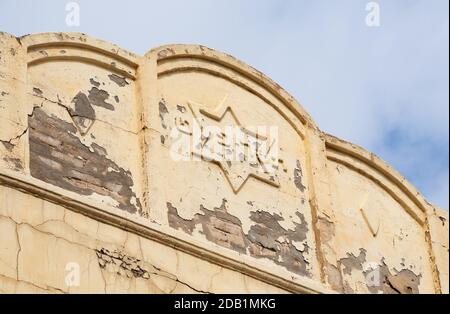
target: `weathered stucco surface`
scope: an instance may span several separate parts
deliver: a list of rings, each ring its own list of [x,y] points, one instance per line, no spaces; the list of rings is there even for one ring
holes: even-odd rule
[[[79,34],[54,33],[31,35],[19,38],[0,32],[0,292],[73,293],[83,292],[102,293],[391,293],[448,293],[448,214],[430,204],[401,176],[377,157],[361,148],[323,133],[300,105],[279,86],[259,72],[225,54],[200,46],[173,45],[153,49],[144,56],[137,56],[111,44]],[[195,138],[195,124],[201,128],[235,126],[254,140],[231,147],[226,141],[226,134],[219,134],[224,155],[266,144],[270,148],[252,161],[240,153],[239,160],[229,161],[188,153],[177,157],[198,157],[185,162],[174,157],[174,148],[183,140]],[[251,126],[276,126],[277,140],[265,134],[252,132]],[[79,284],[74,285],[66,282],[72,264],[80,268]],[[268,156],[271,149],[277,149],[277,157],[271,159],[269,165],[261,160]],[[209,138],[202,138],[203,147],[210,145]]]

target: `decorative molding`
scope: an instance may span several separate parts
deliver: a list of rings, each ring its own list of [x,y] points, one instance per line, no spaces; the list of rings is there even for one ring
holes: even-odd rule
[[[127,213],[110,206],[106,206],[90,199],[54,186],[14,171],[0,168],[0,185],[10,187],[35,196],[96,220],[149,239],[220,266],[230,269],[293,293],[306,294],[331,294],[336,293],[316,281],[296,275],[281,269],[276,269],[271,265],[255,260],[248,256],[216,246],[208,242],[193,238],[179,231],[150,222],[148,219]]]
[[[29,67],[47,62],[58,61],[69,61],[82,62],[99,66],[115,73],[133,80],[136,80],[136,73],[138,66],[138,57],[114,45],[76,33],[43,33],[39,34],[28,35],[21,38],[21,43],[27,47],[28,59],[27,63]]]
[[[190,236],[167,226],[163,220],[161,225],[139,216],[101,203],[93,197],[83,195],[51,185],[30,176],[26,159],[30,157],[27,150],[21,156],[24,166],[16,171],[0,167],[0,185],[8,186],[62,206],[103,223],[113,226],[248,276],[293,293],[333,293],[327,286],[335,283],[330,280],[330,275],[337,271],[338,256],[333,251],[335,243],[330,240],[335,217],[330,189],[331,181],[327,167],[327,160],[338,163],[368,179],[394,199],[424,232],[436,293],[441,291],[439,272],[435,262],[434,247],[435,236],[430,227],[430,219],[436,211],[409,182],[378,157],[360,147],[325,134],[319,130],[314,121],[297,102],[276,83],[260,72],[226,54],[202,46],[186,45],[172,45],[155,48],[142,57],[135,55],[109,43],[82,34],[46,33],[16,38],[21,47],[18,51],[21,62],[16,81],[21,83],[8,88],[10,93],[15,87],[19,91],[14,95],[19,101],[24,94],[27,83],[26,66],[33,67],[48,62],[80,62],[97,66],[129,79],[138,81],[133,85],[136,105],[142,120],[137,123],[139,130],[132,133],[143,147],[142,158],[135,168],[143,167],[144,177],[135,176],[140,182],[136,185],[147,193],[151,193],[147,161],[146,136],[152,141],[155,135],[146,131],[151,128],[151,118],[162,86],[174,75],[185,75],[176,78],[190,80],[190,73],[214,76],[218,83],[231,84],[257,97],[257,104],[261,103],[287,122],[301,139],[305,154],[305,171],[307,177],[309,204],[311,209],[312,223],[310,231],[314,233],[316,258],[319,266],[314,280],[302,277],[275,265],[266,259],[257,259],[216,245],[204,239]],[[233,104],[233,108],[224,102],[211,112],[192,102],[188,105],[196,117],[209,118],[219,123],[230,114],[237,125],[244,129],[235,113],[239,111],[238,104]],[[251,177],[279,188],[279,183],[247,170],[244,175],[229,165],[228,169],[243,176],[239,181],[231,180],[224,163],[216,162],[227,178],[236,195]],[[378,217],[376,211],[370,212],[364,203],[359,207],[356,203],[353,210],[363,219],[373,237],[381,237],[382,217]],[[143,198],[145,214],[152,210],[148,204],[147,194]],[[87,124],[79,129],[83,136],[92,124],[89,119]],[[181,124],[175,119],[175,126],[182,132]],[[15,38],[11,37],[9,41],[16,45]],[[438,256],[441,262],[449,259]],[[21,113],[26,118],[29,113],[25,111]],[[6,141],[6,150],[12,143]],[[339,286],[331,286],[338,291]],[[161,210],[155,206],[154,210]],[[161,212],[165,214],[163,206]]]
[[[328,159],[352,169],[370,179],[392,196],[419,224],[423,226],[431,206],[427,203],[418,191],[399,174],[392,168],[373,154],[353,144],[348,143],[326,134],[326,153]]]
[[[181,73],[199,72],[209,74],[226,80],[246,90],[259,98],[269,105],[288,122],[304,141],[305,138],[305,127],[316,128],[314,121],[312,119],[295,99],[286,92],[277,84],[260,72],[241,62],[227,55],[202,46],[184,45],[171,45],[151,50],[146,56],[156,54],[158,78]]]

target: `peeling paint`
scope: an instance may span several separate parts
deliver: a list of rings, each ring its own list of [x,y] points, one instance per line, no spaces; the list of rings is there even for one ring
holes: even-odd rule
[[[29,119],[30,170],[33,177],[68,190],[84,195],[97,194],[110,197],[118,202],[118,207],[131,213],[141,212],[141,206],[138,198],[136,202],[137,206],[131,201],[137,197],[132,190],[133,182],[130,172],[125,170],[107,158],[106,150],[97,145],[92,146],[93,152],[86,146],[82,144],[79,138],[75,136],[76,130],[73,124],[61,120],[54,116],[48,116],[40,107],[35,109]],[[109,168],[114,169],[111,173]]]
[[[95,106],[101,107],[111,111],[114,111],[115,109],[113,105],[105,101],[109,98],[109,94],[106,90],[101,90],[95,87],[93,87],[89,92],[88,98],[91,104]]]
[[[303,175],[300,162],[297,160],[296,166],[297,166],[294,170],[294,181],[295,185],[302,193],[305,192],[306,187],[303,185],[302,180]]]
[[[92,78],[91,77],[90,82],[93,86],[98,87],[100,86],[100,82],[97,81]]]
[[[118,85],[119,87],[123,87],[129,84],[124,77],[119,76],[115,74],[112,74],[107,77],[111,78],[109,79]]]
[[[350,276],[354,270],[363,274],[364,278],[368,279],[370,275],[376,273],[379,282],[378,286],[374,280],[367,280],[364,284],[370,292],[376,294],[380,293],[387,294],[418,294],[421,277],[421,274],[417,275],[409,269],[403,269],[392,274],[383,259],[380,266],[375,269],[364,269],[364,265],[366,262],[367,251],[361,247],[358,257],[351,253],[347,253],[347,257],[340,259],[339,264],[344,267],[342,269],[343,274]],[[345,293],[356,293],[351,287],[350,282],[344,282],[344,289]]]
[[[154,278],[162,277],[174,283],[174,287],[170,289],[175,289],[178,283],[198,293],[206,293],[206,291],[202,291],[185,282],[180,280],[176,275],[167,272],[155,266],[145,262],[137,258],[131,256],[119,250],[109,250],[105,248],[101,248],[96,250],[95,250],[100,268],[104,271],[110,272],[129,279],[140,279],[147,280],[152,282]]]
[[[74,104],[74,109],[70,108],[69,107],[68,111],[74,122],[82,135],[86,134],[92,125],[96,117],[95,111],[92,107],[88,98],[83,92],[79,92],[72,101]]]
[[[23,170],[24,168],[21,160],[17,158],[7,157],[3,158],[3,160],[7,162],[12,164],[14,168],[14,170]]]
[[[295,246],[293,242],[304,243],[307,239],[308,227],[303,214],[296,212],[296,215],[301,219],[301,224],[295,223],[296,227],[294,231],[284,229],[279,222],[284,219],[277,215],[272,215],[266,212],[260,211],[256,212],[252,212],[250,219],[257,224],[251,227],[248,236],[250,243],[250,251],[251,255],[258,258],[265,257],[273,259],[276,263],[285,267],[289,270],[296,273],[309,276],[308,266],[309,262],[303,255],[309,253],[309,245],[303,244],[303,251],[298,250]],[[279,239],[285,239],[281,242]]]
[[[207,209],[203,206],[199,207],[203,214],[198,214],[191,220],[187,220],[180,217],[177,209],[171,203],[167,203],[169,224],[172,228],[184,231],[185,233],[192,234],[197,226],[201,226],[201,232],[205,235],[206,239],[223,247],[228,248],[243,254],[251,253],[249,254],[256,258],[267,258],[295,273],[310,277],[308,266],[309,262],[304,255],[309,253],[309,247],[306,242],[308,230],[307,224],[303,215],[297,211],[296,215],[300,218],[301,223],[296,223],[295,230],[285,230],[278,222],[284,219],[277,215],[272,215],[262,211],[252,212],[250,219],[256,223],[250,229],[248,235],[243,232],[242,223],[238,218],[228,213],[227,204],[227,200],[223,199],[221,206],[217,207],[212,210]],[[302,250],[297,249],[295,244],[301,243]]]
[[[178,215],[178,210],[171,203],[167,203],[169,225],[173,228],[175,229],[184,231],[185,233],[192,234],[193,231],[195,227],[195,221],[191,220],[186,220],[182,218]]]
[[[238,218],[228,213],[226,205],[227,201],[224,199],[221,206],[214,208],[214,210],[209,210],[201,205],[201,209],[205,215],[197,215],[198,219],[202,226],[203,232],[208,240],[222,246],[245,254],[246,250],[246,240],[242,228],[242,223]]]
[[[363,265],[366,261],[366,255],[367,251],[364,249],[360,249],[360,252],[358,256],[356,256],[351,253],[347,253],[347,257],[345,258],[340,259],[340,263],[345,267],[342,270],[344,274],[348,275],[352,275],[351,274],[354,269],[361,271],[363,270]]]
[[[163,98],[159,103],[159,115],[163,129],[167,129],[167,124],[166,126],[165,121],[164,119],[166,114],[170,113],[169,112],[168,110],[165,102]]]
[[[389,267],[382,260],[382,264],[379,269],[381,279],[382,279],[379,286],[368,286],[369,291],[372,293],[395,294],[419,294],[419,288],[422,275],[417,275],[409,269],[404,269],[393,274],[389,271]],[[364,274],[366,275],[366,271]]]
[[[103,269],[109,268],[111,265],[115,272],[121,275],[123,275],[129,278],[137,278],[150,279],[150,274],[155,272],[152,270],[147,270],[143,264],[139,259],[129,256],[122,252],[116,250],[112,251],[103,248],[95,251],[98,259],[99,266]]]
[[[185,114],[187,110],[186,107],[185,107],[181,105],[177,105],[177,109],[179,112],[184,114],[184,112]]]

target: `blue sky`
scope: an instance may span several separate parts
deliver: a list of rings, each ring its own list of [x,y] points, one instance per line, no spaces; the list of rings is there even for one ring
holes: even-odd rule
[[[432,202],[447,210],[449,206],[449,0],[380,0],[381,26],[373,29],[365,25],[367,0],[183,0],[151,1],[78,0],[80,7],[80,27],[66,27],[66,0],[0,0],[0,30],[19,36],[30,33],[53,31],[82,32],[117,44],[124,48],[142,55],[152,47],[172,43],[187,43],[202,44],[231,54],[267,74],[292,94],[314,118],[322,130],[365,147],[391,164],[405,176]]]

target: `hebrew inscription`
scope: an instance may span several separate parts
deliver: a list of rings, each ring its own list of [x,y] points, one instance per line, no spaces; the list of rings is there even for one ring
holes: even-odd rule
[[[240,122],[236,114],[230,106],[226,105],[226,98],[212,113],[202,109],[202,105],[192,101],[188,102],[188,109],[193,117],[193,125],[180,118],[175,118],[175,127],[171,137],[177,138],[179,134],[188,135],[190,143],[175,143],[174,148],[179,152],[180,146],[189,148],[189,152],[182,150],[183,154],[177,156],[173,155],[174,159],[181,159],[185,156],[194,161],[206,161],[219,165],[234,192],[238,193],[250,177],[278,188],[280,183],[278,173],[280,159],[278,157],[278,127],[272,126],[244,127]],[[187,111],[186,107],[177,106],[183,112]]]

